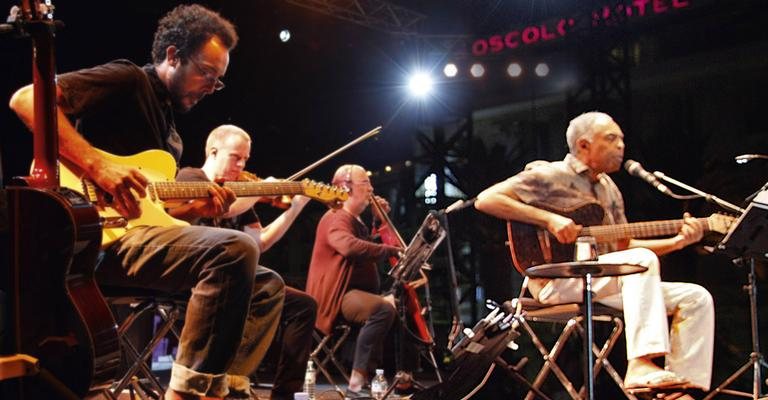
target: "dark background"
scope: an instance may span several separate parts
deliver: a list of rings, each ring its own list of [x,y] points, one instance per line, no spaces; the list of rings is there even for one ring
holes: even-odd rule
[[[179,130],[186,142],[182,165],[201,165],[206,134],[219,123],[235,123],[250,132],[255,142],[247,169],[262,176],[286,177],[379,124],[384,131],[308,174],[311,178],[327,182],[336,166],[350,161],[372,169],[374,184],[396,207],[392,217],[408,241],[429,208],[443,207],[455,200],[441,193],[437,204],[429,207],[414,193],[426,174],[448,167],[454,183],[468,197],[516,172],[533,159],[560,159],[565,153],[564,133],[568,120],[580,112],[599,108],[614,115],[626,133],[627,156],[674,178],[739,205],[765,182],[768,162],[760,159],[739,167],[732,158],[743,153],[768,153],[768,135],[764,108],[768,101],[768,37],[764,23],[768,13],[762,1],[741,0],[724,2],[689,0],[690,7],[631,21],[626,31],[605,29],[605,37],[573,37],[485,57],[473,57],[468,50],[472,40],[584,12],[586,1],[401,1],[396,3],[427,16],[416,28],[421,35],[399,35],[378,31],[282,1],[201,1],[236,23],[241,41],[232,54],[224,90],[203,100],[191,113],[178,117]],[[58,71],[65,72],[120,58],[146,64],[157,19],[182,1],[60,2],[55,16],[67,25],[56,37]],[[663,259],[665,279],[696,282],[708,288],[715,296],[717,321],[714,387],[746,360],[750,351],[748,302],[742,291],[745,269],[734,267],[725,255],[703,255],[701,247],[692,247]],[[462,293],[462,317],[466,325],[484,314],[480,305],[485,297],[503,300],[512,297],[521,283],[507,256],[503,223],[469,209],[451,217],[452,239]],[[628,96],[603,100],[577,95],[596,68],[586,55],[599,43],[612,42],[619,33],[628,35]],[[622,171],[613,175],[625,195],[630,221],[678,218],[684,210],[703,217],[721,209],[702,200],[681,202],[666,197]],[[288,282],[302,288],[317,222],[324,208],[312,203],[284,238],[262,261],[282,273]],[[26,172],[31,156],[31,136],[6,106],[0,107],[0,151],[4,181]],[[18,87],[30,82],[30,42],[4,37],[0,41],[0,97],[7,100]],[[436,253],[432,275],[434,312],[441,344],[449,321],[446,251],[442,248]],[[404,86],[406,74],[418,66],[434,71],[437,93],[423,101],[410,100]],[[428,45],[435,34],[465,35],[468,39],[446,52]],[[488,74],[480,80],[467,77],[466,68],[473,60],[485,63]],[[509,61],[520,61],[526,73],[514,81],[502,73]],[[552,72],[546,79],[532,77],[529,70],[539,61],[549,61]],[[452,81],[440,75],[445,61],[455,61],[463,71]],[[445,146],[425,146],[442,134],[457,141]],[[293,39],[281,44],[277,32],[290,28]],[[758,263],[760,289],[766,289],[764,264]],[[264,208],[261,216],[267,222],[280,211]],[[762,332],[766,332],[765,306],[760,310]],[[382,172],[385,165],[394,166],[394,173]],[[740,382],[748,389],[749,376]]]

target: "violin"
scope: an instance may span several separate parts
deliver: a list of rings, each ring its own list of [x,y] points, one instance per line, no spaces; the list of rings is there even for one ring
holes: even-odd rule
[[[283,210],[290,208],[292,201],[292,196],[284,195],[283,196],[267,197],[260,197],[256,203],[264,203]],[[241,171],[238,177],[237,181],[252,182],[258,182],[264,180],[255,174],[247,171]]]
[[[403,303],[413,325],[415,332],[411,332],[415,337],[427,345],[431,345],[434,343],[432,334],[429,328],[422,312],[422,308],[415,290],[429,282],[423,271],[419,271],[422,277],[411,282],[395,282],[394,289],[399,285],[402,290],[394,293],[401,293]],[[371,206],[380,219],[381,224],[376,231],[384,244],[406,248],[406,244],[388,216],[376,199],[374,194],[371,194],[370,199]],[[399,261],[398,257],[392,256],[389,259],[390,266],[395,267]]]

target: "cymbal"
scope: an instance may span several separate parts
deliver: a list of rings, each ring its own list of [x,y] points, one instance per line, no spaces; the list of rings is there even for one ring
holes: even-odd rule
[[[631,264],[602,263],[598,261],[573,261],[571,262],[565,262],[539,265],[526,269],[525,273],[531,277],[540,278],[564,278],[583,277],[589,273],[594,277],[627,275],[646,271],[647,267]]]

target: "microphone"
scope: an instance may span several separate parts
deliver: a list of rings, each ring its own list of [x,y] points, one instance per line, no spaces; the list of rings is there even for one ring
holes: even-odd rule
[[[735,159],[736,163],[741,164],[745,164],[752,160],[757,159],[768,159],[768,155],[758,154],[741,154],[743,155],[736,156]]]
[[[673,194],[666,186],[657,179],[657,177],[645,170],[640,163],[630,159],[625,161],[624,166],[625,170],[631,175],[638,177],[644,180],[651,185],[664,194],[672,196]]]
[[[450,205],[445,209],[445,214],[446,214],[466,208],[473,205],[475,202],[476,198],[472,198],[468,200],[458,200]]]

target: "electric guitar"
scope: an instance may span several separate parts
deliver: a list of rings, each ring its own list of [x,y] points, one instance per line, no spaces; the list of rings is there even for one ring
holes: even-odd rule
[[[146,197],[139,199],[141,214],[138,218],[128,220],[121,215],[111,206],[110,197],[92,182],[66,165],[62,165],[60,175],[61,186],[82,193],[97,209],[103,224],[102,246],[105,246],[120,238],[130,229],[139,226],[188,226],[187,222],[172,217],[165,210],[165,202],[169,200],[187,200],[205,198],[209,196],[209,182],[175,182],[176,162],[170,154],[161,150],[150,150],[129,156],[118,156],[99,150],[108,159],[116,163],[136,167],[150,182],[146,189]],[[301,181],[244,182],[238,181],[224,182],[224,186],[233,190],[238,197],[276,196],[283,195],[303,195],[335,207],[348,198],[348,190],[338,187],[324,184],[305,179]]]
[[[633,238],[647,238],[672,235],[676,234],[685,222],[681,219],[608,225],[598,225],[603,221],[604,211],[600,204],[588,202],[571,208],[559,209],[537,204],[536,207],[571,218],[576,223],[584,226],[578,236],[593,236],[598,243],[606,243]],[[515,221],[507,221],[507,229],[509,245],[514,265],[522,274],[528,268],[539,264],[573,261],[574,243],[561,243],[552,235],[544,229],[534,225]],[[704,227],[705,231],[711,231],[726,234],[736,218],[721,214],[713,214],[708,218],[696,218]]]

